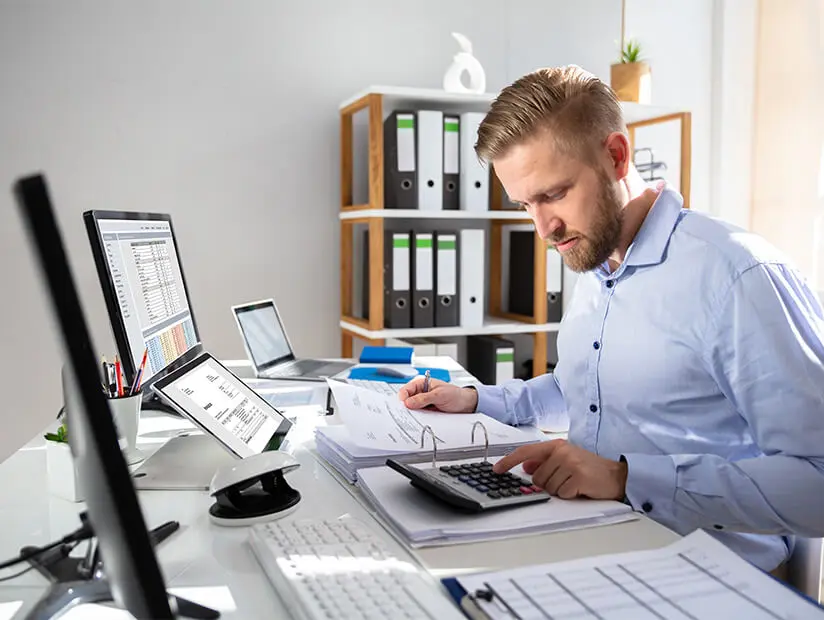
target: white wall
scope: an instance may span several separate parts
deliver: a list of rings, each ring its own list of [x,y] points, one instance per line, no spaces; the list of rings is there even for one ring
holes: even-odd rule
[[[100,352],[112,353],[107,320],[80,215],[86,209],[154,210],[173,214],[194,308],[206,346],[220,357],[241,357],[243,352],[228,310],[231,303],[271,295],[276,297],[298,351],[309,356],[339,352],[338,187],[338,102],[367,85],[377,83],[437,87],[456,48],[449,31],[460,30],[472,39],[493,91],[538,66],[576,62],[607,80],[620,29],[619,3],[606,0],[563,1],[421,0],[402,6],[381,0],[277,2],[262,0],[228,3],[215,0],[146,0],[136,3],[83,0],[12,0],[0,4],[0,181],[7,189],[17,176],[42,168],[48,175],[88,317]],[[0,460],[47,425],[60,405],[58,353],[38,281],[30,261],[8,190],[0,191],[0,258],[4,267],[5,302],[0,309],[0,373],[5,400],[0,419]],[[654,0],[629,0],[628,29],[647,41],[655,74],[655,103],[690,106],[694,112],[693,197],[707,196],[710,70],[707,55],[687,52],[686,43],[710,35],[711,1],[680,0],[659,11]]]

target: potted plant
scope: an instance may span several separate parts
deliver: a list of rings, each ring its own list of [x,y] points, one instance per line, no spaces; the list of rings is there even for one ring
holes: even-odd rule
[[[83,501],[83,492],[80,486],[80,480],[70,448],[68,431],[66,418],[64,413],[60,418],[60,425],[55,432],[49,432],[44,435],[46,442],[46,461],[49,490],[52,495],[74,502]]]
[[[649,64],[642,58],[640,44],[635,40],[631,39],[622,45],[620,62],[611,65],[611,86],[621,101],[634,102],[649,104],[651,100],[651,70]]]
[[[620,51],[619,62],[611,65],[611,86],[619,100],[647,104],[651,103],[651,72],[649,64],[641,57],[641,45],[635,40],[631,39],[627,41],[625,35],[626,13],[626,0],[622,0],[621,15]]]

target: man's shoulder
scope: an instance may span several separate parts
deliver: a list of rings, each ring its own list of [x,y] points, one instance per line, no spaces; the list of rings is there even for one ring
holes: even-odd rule
[[[759,235],[712,215],[698,211],[684,209],[671,241],[677,249],[683,250],[696,261],[709,263],[724,270],[733,278],[753,267],[763,264],[779,264],[791,266],[789,258],[775,246]]]

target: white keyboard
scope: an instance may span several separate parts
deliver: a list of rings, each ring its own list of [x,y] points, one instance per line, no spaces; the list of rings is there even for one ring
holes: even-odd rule
[[[334,619],[402,619],[463,620],[463,614],[424,572],[413,564],[396,558],[381,539],[358,520],[349,517],[337,520],[302,520],[261,524],[252,526],[249,541],[254,553],[273,586],[295,617],[309,620]]]
[[[401,383],[389,383],[378,381],[355,379],[347,379],[346,383],[391,396],[396,395],[405,384]]]

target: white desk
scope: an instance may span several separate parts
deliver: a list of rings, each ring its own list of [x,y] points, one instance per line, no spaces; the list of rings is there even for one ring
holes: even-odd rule
[[[576,531],[525,537],[511,540],[431,548],[410,551],[390,536],[381,519],[362,503],[357,489],[341,481],[315,456],[312,430],[316,424],[336,423],[335,416],[299,418],[290,438],[291,450],[302,466],[286,478],[302,494],[300,508],[286,519],[314,517],[331,519],[350,514],[383,534],[401,556],[415,559],[438,577],[465,571],[523,565],[599,554],[660,547],[676,539],[675,534],[643,516],[637,521]],[[224,619],[290,618],[246,544],[247,528],[225,528],[213,525],[206,514],[211,501],[206,492],[188,491],[140,491],[139,498],[149,529],[169,520],[178,520],[182,528],[158,547],[156,553],[169,589],[183,596],[220,610]],[[39,435],[0,466],[0,559],[12,558],[24,545],[43,545],[68,533],[79,525],[77,514],[86,507],[50,496],[47,491],[44,442]],[[34,570],[15,580],[0,584],[0,620],[22,617],[43,593],[46,581]],[[88,606],[71,611],[64,618],[131,617],[124,613],[99,606]],[[153,434],[159,422],[169,424],[170,420],[148,415],[141,421],[140,435]],[[143,442],[140,448],[148,452],[160,444]],[[173,418],[173,425],[188,423]]]

